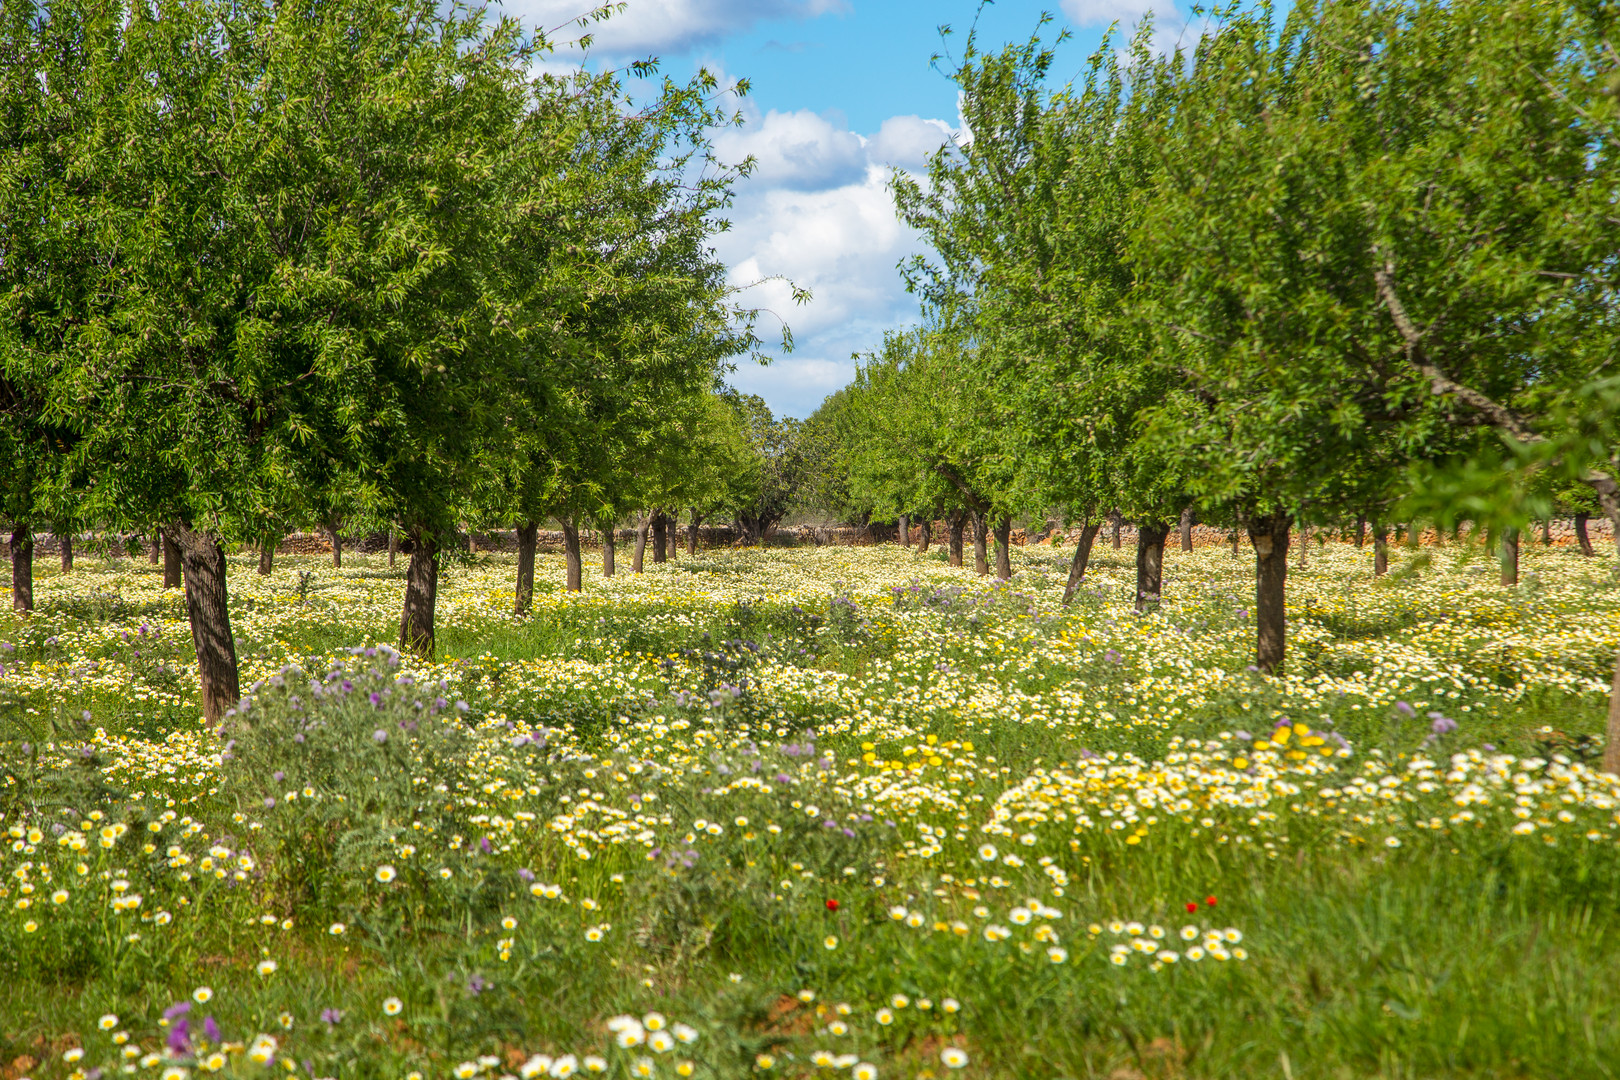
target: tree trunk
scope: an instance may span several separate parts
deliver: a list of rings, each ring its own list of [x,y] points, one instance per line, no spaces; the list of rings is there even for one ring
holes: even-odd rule
[[[582,588],[582,561],[578,525],[570,519],[562,519],[561,523],[564,540],[565,558],[565,589],[570,592],[579,592]]]
[[[996,555],[996,576],[1003,581],[1010,581],[1011,574],[1010,557],[1010,518],[1002,517],[996,523],[994,527],[997,548]]]
[[[964,514],[960,511],[956,511],[947,517],[949,544],[949,565],[958,568],[962,567],[964,563]]]
[[[162,553],[162,543],[160,535],[152,535],[149,547],[149,563],[154,566],[159,564]]]
[[[1122,547],[1122,524],[1123,520],[1120,511],[1116,510],[1112,513],[1112,545],[1115,550],[1120,550]]]
[[[1355,541],[1355,545],[1358,550],[1363,548],[1365,539],[1367,522],[1365,515],[1358,515],[1356,520]]]
[[[71,572],[73,567],[73,555],[72,536],[70,532],[62,531],[57,534],[59,538],[61,571],[65,574]]]
[[[1307,564],[1308,545],[1310,538],[1310,530],[1309,526],[1302,526],[1300,534],[1300,548],[1298,562],[1298,566],[1303,569]]]
[[[33,560],[34,540],[26,525],[17,525],[13,530],[10,540],[12,575],[13,609],[18,612],[31,612],[33,608]]]
[[[1084,524],[1081,536],[1074,553],[1062,603],[1066,605],[1070,603],[1079,586],[1089,562],[1091,550],[1096,536],[1101,526],[1101,522]]]
[[[342,539],[338,529],[334,527],[328,529],[332,550],[333,568],[342,569]]]
[[[182,553],[169,528],[164,528],[162,532],[163,556],[163,589],[182,588]]]
[[[929,549],[932,538],[932,518],[923,520],[919,528],[919,540],[918,555],[926,554]]]
[[[632,573],[641,574],[644,568],[644,555],[647,544],[650,521],[650,515],[644,511],[640,516],[637,526],[632,559]]]
[[[1574,518],[1574,524],[1575,532],[1580,549],[1585,556],[1593,557],[1595,552],[1588,533],[1588,525],[1589,515],[1582,513],[1577,513]]]
[[[229,616],[225,555],[215,537],[180,524],[164,531],[165,539],[173,535],[182,554],[185,599],[197,658],[204,717],[209,723],[217,723],[239,700],[238,668]]]
[[[1286,638],[1285,595],[1291,519],[1287,513],[1280,511],[1255,518],[1248,523],[1248,531],[1256,553],[1256,604],[1255,608],[1257,631],[1256,665],[1264,672],[1271,673],[1278,671],[1284,662]]]
[[[910,522],[909,515],[905,514],[901,514],[898,518],[898,539],[901,546],[905,549],[909,549],[910,545]]]
[[[515,601],[515,614],[520,616],[530,614],[532,610],[538,525],[537,521],[528,521],[516,528],[518,553]]]
[[[390,568],[395,567],[398,548],[398,537],[396,529],[390,528],[389,532],[388,555]]]
[[[982,576],[988,574],[989,568],[987,544],[988,522],[984,515],[974,512],[972,516],[973,542],[976,572]]]
[[[1503,586],[1517,585],[1519,574],[1519,531],[1515,529],[1508,529],[1503,532],[1499,546],[1499,557],[1501,573],[1500,581]]]
[[[1388,532],[1386,527],[1382,522],[1376,521],[1373,524],[1374,550],[1374,573],[1375,577],[1383,576],[1388,571]]]
[[[439,603],[439,541],[418,529],[412,529],[410,539],[410,562],[405,569],[405,607],[400,614],[400,647],[422,657],[433,658],[434,611]]]
[[[1193,551],[1192,532],[1195,521],[1194,509],[1190,506],[1182,510],[1179,521],[1181,549],[1184,553]]]
[[[1551,518],[1542,520],[1542,538],[1541,542],[1543,546],[1550,546],[1552,542],[1551,531]]]
[[[655,512],[652,518],[652,536],[653,558],[654,563],[662,563],[666,561],[666,516],[661,510]]]
[[[405,594],[400,629],[400,648],[426,658],[432,658],[435,648],[435,616],[438,569],[436,538],[418,529],[411,532]]]
[[[1232,554],[1235,558],[1239,554],[1240,540],[1240,532],[1237,530],[1233,530],[1229,537],[1232,549]]]
[[[1166,521],[1139,521],[1137,525],[1138,536],[1137,555],[1137,591],[1135,610],[1141,612],[1150,604],[1157,604],[1161,598],[1164,545],[1171,527]]]
[[[258,568],[257,572],[262,576],[269,576],[273,570],[274,557],[277,545],[277,539],[273,536],[267,536],[261,539],[260,546]]]
[[[687,551],[689,558],[697,553],[701,517],[695,509],[690,514],[687,542]]]
[[[600,529],[602,540],[602,577],[613,577],[615,573],[616,540],[613,528],[611,526]]]

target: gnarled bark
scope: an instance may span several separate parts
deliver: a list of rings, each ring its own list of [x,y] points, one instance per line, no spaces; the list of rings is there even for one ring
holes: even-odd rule
[[[400,648],[430,659],[435,651],[435,618],[438,569],[437,562],[437,538],[424,530],[416,529],[410,533],[405,595],[400,627]]]
[[[1582,513],[1577,513],[1574,519],[1575,534],[1582,554],[1588,557],[1595,557],[1595,552],[1589,536],[1588,527],[1589,515]]]
[[[1066,605],[1071,602],[1083,578],[1089,562],[1090,555],[1095,538],[1101,526],[1101,521],[1085,523],[1073,556],[1062,602]]]
[[[1373,525],[1374,547],[1374,577],[1382,577],[1388,570],[1388,529],[1382,522],[1375,521]]]
[[[332,551],[333,568],[342,569],[342,539],[338,526],[328,526],[328,530]]]
[[[976,573],[982,576],[988,574],[989,569],[987,539],[988,529],[988,523],[984,514],[974,512],[971,519]]]
[[[996,521],[994,528],[996,543],[996,574],[999,580],[1010,581],[1011,574],[1010,559],[1010,518],[1004,516]]]
[[[154,566],[159,564],[162,554],[162,543],[160,534],[155,534],[150,538],[149,551],[149,563]]]
[[[267,535],[261,539],[259,547],[259,558],[257,572],[263,576],[268,576],[273,572],[274,557],[278,541],[276,537]]]
[[[654,563],[662,563],[666,561],[666,533],[667,519],[662,510],[654,512],[651,523],[653,556]]]
[[[25,613],[33,611],[33,562],[34,542],[32,534],[27,525],[18,525],[13,529],[10,539],[10,548],[12,579],[12,598],[14,611]]]
[[[1291,521],[1289,513],[1277,511],[1270,514],[1258,516],[1248,522],[1248,531],[1256,553],[1256,664],[1263,672],[1272,673],[1281,668],[1285,660],[1286,637],[1285,597]]]
[[[1192,532],[1195,521],[1194,509],[1189,506],[1181,512],[1179,522],[1181,549],[1184,553],[1193,551]]]
[[[388,539],[388,555],[390,568],[395,567],[398,550],[398,537],[397,530],[390,528]]]
[[[1366,534],[1367,520],[1365,515],[1357,515],[1355,535],[1355,546],[1359,549],[1363,548]]]
[[[532,610],[538,522],[529,520],[516,528],[518,553],[515,599],[515,615],[528,615]]]
[[[910,522],[909,515],[905,514],[898,515],[897,530],[897,538],[901,546],[907,550],[910,546]]]
[[[650,518],[648,513],[644,511],[640,516],[637,526],[632,558],[632,573],[641,574],[644,569],[644,556],[647,543],[650,524]]]
[[[564,518],[561,522],[564,539],[565,561],[565,587],[568,592],[579,592],[582,588],[582,561],[579,532],[577,523]]]
[[[1504,530],[1499,543],[1500,581],[1503,586],[1510,586],[1518,584],[1519,570],[1519,531],[1511,528]]]
[[[919,528],[919,539],[918,554],[926,554],[931,544],[932,536],[933,520],[931,518],[923,520]]]
[[[702,518],[694,508],[690,513],[690,518],[687,533],[687,556],[695,556],[698,549],[699,531]]]
[[[1137,552],[1137,582],[1135,610],[1141,612],[1150,604],[1157,604],[1161,598],[1164,545],[1170,530],[1170,523],[1162,521],[1138,521],[1137,526],[1138,537]]]
[[[947,518],[949,545],[949,566],[961,568],[964,563],[964,529],[966,516],[963,511],[958,510],[951,513]]]
[[[600,529],[602,540],[602,577],[611,577],[615,575],[616,539],[613,528],[611,524]]]
[[[1123,518],[1121,512],[1117,509],[1111,514],[1112,526],[1112,545],[1115,550],[1120,550],[1122,547],[1122,530]]]
[[[182,556],[185,599],[197,658],[204,717],[211,723],[217,722],[239,700],[238,668],[229,616],[225,555],[216,538],[208,533],[195,531],[183,523],[178,523],[171,529],[165,529],[165,539],[172,537]]]
[[[71,532],[64,530],[58,533],[60,549],[60,562],[61,570],[64,574],[72,572],[73,567],[73,538]]]
[[[181,550],[174,537],[170,528],[164,528],[161,533],[163,550],[163,589],[183,587],[182,575],[183,571]]]

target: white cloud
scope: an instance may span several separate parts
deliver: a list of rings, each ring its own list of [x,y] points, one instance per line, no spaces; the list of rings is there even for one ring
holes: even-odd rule
[[[752,154],[758,164],[752,178],[755,183],[798,189],[822,189],[855,181],[866,171],[866,157],[861,137],[808,110],[785,113],[771,111],[744,128],[725,130],[716,136],[716,152],[722,160],[735,163]]]
[[[892,116],[884,121],[878,133],[867,140],[867,152],[870,159],[876,163],[910,169],[920,169],[935,151],[951,137],[951,130],[945,122],[937,119],[924,119],[915,115]]]
[[[1171,17],[1175,17],[1175,5],[1168,0],[1084,0],[1062,0],[1061,10],[1079,25],[1086,26],[1106,25],[1117,21],[1128,30],[1144,15],[1156,11],[1162,14],[1167,11]]]
[[[623,12],[582,29],[572,23],[596,7],[592,0],[507,0],[499,5],[503,11],[520,19],[528,27],[549,30],[559,28],[554,36],[563,41],[576,39],[582,32],[593,35],[595,52],[616,55],[668,54],[684,52],[747,29],[758,21],[785,18],[812,18],[849,11],[848,0],[630,0]]]
[[[917,299],[906,293],[896,265],[921,247],[920,237],[898,220],[888,185],[891,165],[912,162],[948,137],[948,124],[914,117],[891,118],[877,134],[865,140],[813,114],[794,114],[796,127],[785,124],[783,114],[769,114],[746,128],[738,145],[776,146],[766,131],[831,132],[827,137],[796,142],[797,155],[782,155],[739,188],[737,201],[729,215],[733,229],[718,239],[717,251],[731,268],[731,281],[740,286],[778,276],[811,290],[814,298],[807,306],[794,305],[787,283],[775,279],[756,286],[739,297],[746,304],[763,310],[758,329],[767,341],[779,330],[774,316],[786,320],[793,330],[796,349],[763,368],[744,363],[731,379],[738,388],[761,394],[778,414],[809,415],[827,394],[845,384],[854,373],[850,354],[878,347],[885,331],[918,321]],[[849,170],[852,158],[859,166],[850,177],[816,188],[805,181],[808,176],[840,176]],[[791,161],[799,170],[788,174],[781,167]]]

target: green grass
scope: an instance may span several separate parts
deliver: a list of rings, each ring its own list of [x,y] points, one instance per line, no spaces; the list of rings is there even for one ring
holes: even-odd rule
[[[513,1075],[535,1053],[601,1054],[615,1076],[646,1058],[657,1076],[831,1076],[814,1053],[854,1054],[885,1077],[950,1075],[942,1051],[966,1052],[965,1077],[1603,1077],[1620,1068],[1620,862],[1613,783],[1586,770],[1605,709],[1599,693],[1567,690],[1564,670],[1600,670],[1614,600],[1566,553],[1526,553],[1548,580],[1503,599],[1462,561],[1372,588],[1332,546],[1295,578],[1293,682],[1245,674],[1244,564],[1207,551],[1174,566],[1164,610],[1139,621],[1110,582],[1132,565],[1104,548],[1091,575],[1107,593],[1057,613],[1066,553],[1027,550],[1009,596],[935,563],[874,551],[829,569],[798,552],[703,556],[576,603],[548,589],[527,622],[475,606],[508,569],[498,557],[447,574],[444,596],[473,613],[446,619],[437,665],[349,657],[353,691],[311,694],[306,673],[231,721],[229,757],[192,720],[178,603],[124,563],[42,580],[43,605],[31,620],[0,618],[0,710],[6,839],[0,943],[0,1070],[34,1079],[121,1068],[123,1031],[138,1075],[211,1072],[318,1077]],[[368,636],[387,641],[386,593],[398,580],[372,559],[337,573],[291,558],[268,592],[239,599],[245,658],[322,657]],[[1076,774],[1110,751],[1164,764],[1099,780],[1090,794],[988,832],[995,798],[1040,767]],[[1417,701],[1451,665],[1477,679],[1441,710],[1464,725],[1433,742],[1429,715],[1360,695],[1368,655],[1422,656],[1376,692]],[[1444,757],[1488,745],[1510,778],[1462,820]],[[666,1053],[614,1047],[606,1019],[656,1010],[699,1033]],[[1109,963],[1112,918],[1164,926],[1177,963]],[[1194,770],[1251,783],[1234,758],[1264,763],[1264,796],[1249,807],[1212,803]],[[1189,960],[1178,928],[1240,927],[1247,958]],[[840,677],[872,698],[864,717],[804,695],[794,680]],[[189,1010],[186,1049],[165,1055],[164,1011],[202,985],[214,994]],[[1338,734],[1353,750],[1335,758],[1287,759],[1301,738]],[[1390,776],[1395,799],[1324,795]],[[1265,750],[1274,712],[1311,730]],[[262,1033],[280,1040],[273,1064],[254,1064],[244,1048]],[[1504,687],[1492,659],[1510,637],[1522,654]],[[1524,790],[1535,834],[1514,835],[1514,785]],[[705,709],[709,690],[742,681],[743,698]],[[674,589],[701,580],[716,598],[694,607]],[[136,696],[172,684],[179,700],[149,709]],[[309,606],[279,599],[307,567]],[[898,605],[885,590],[916,578],[927,588]],[[1028,897],[1063,913],[1019,922]],[[1425,753],[1440,763],[1429,781],[1407,768]],[[584,674],[621,675],[627,688],[602,690]],[[104,849],[98,830],[114,822],[129,828]],[[558,884],[560,899],[531,896],[531,882]],[[112,898],[140,894],[138,910],[114,912]],[[450,679],[438,711],[425,681]],[[895,905],[922,916],[917,928],[890,917]],[[512,743],[532,727],[550,728],[543,742]],[[1073,693],[1088,703],[1077,719],[1061,710]],[[1107,790],[1130,796],[1102,817]]]

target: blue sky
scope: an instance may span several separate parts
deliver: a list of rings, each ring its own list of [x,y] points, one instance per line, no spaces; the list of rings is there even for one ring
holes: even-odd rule
[[[893,167],[919,172],[927,156],[959,127],[955,88],[929,61],[942,49],[956,55],[976,18],[981,49],[1028,39],[1044,9],[1055,16],[1044,32],[1050,38],[1067,26],[1075,38],[1064,46],[1054,73],[1061,79],[1078,75],[1111,20],[1128,27],[1152,7],[1162,36],[1179,35],[1183,13],[1165,0],[1009,0],[981,9],[974,0],[631,0],[625,12],[593,28],[592,66],[657,55],[665,72],[679,79],[706,65],[727,81],[747,78],[752,91],[742,104],[746,125],[718,134],[718,149],[731,161],[752,153],[760,168],[738,188],[732,230],[716,243],[738,286],[781,275],[813,290],[813,302],[794,308],[783,285],[768,284],[749,290],[746,301],[784,315],[795,333],[795,350],[762,367],[744,362],[730,380],[737,388],[762,395],[776,413],[804,417],[854,373],[851,353],[876,348],[885,330],[916,322],[916,300],[905,292],[896,265],[923,245],[896,219],[887,185]],[[591,0],[503,0],[502,8],[532,26],[555,27],[589,9]],[[956,33],[942,43],[939,25],[950,24]]]

